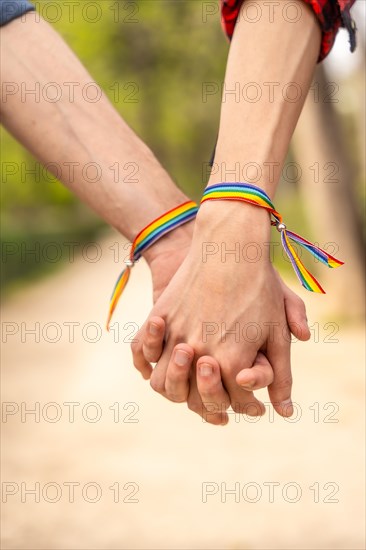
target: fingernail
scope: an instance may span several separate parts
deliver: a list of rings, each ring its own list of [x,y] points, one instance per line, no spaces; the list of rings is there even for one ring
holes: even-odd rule
[[[206,377],[211,376],[213,372],[213,369],[211,365],[207,364],[203,364],[199,366],[199,372],[201,376]]]
[[[221,426],[225,426],[227,425],[229,421],[229,417],[227,415],[226,417],[222,419]]]
[[[150,334],[153,336],[154,336],[158,335],[159,331],[159,327],[158,325],[154,323],[150,323],[149,330]]]
[[[239,385],[241,386],[241,387],[249,390],[253,389],[255,385],[255,381],[249,381],[247,382]]]
[[[282,402],[281,401],[281,406],[285,413],[291,416],[293,412],[293,406],[291,398],[290,398],[286,400]]]
[[[175,362],[178,366],[182,366],[182,367],[187,365],[190,359],[190,357],[188,353],[182,350],[177,350],[175,353],[174,358]]]

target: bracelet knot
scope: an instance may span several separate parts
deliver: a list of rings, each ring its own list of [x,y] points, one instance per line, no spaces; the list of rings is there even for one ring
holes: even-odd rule
[[[124,262],[126,267],[122,272],[117,280],[111,297],[107,323],[107,329],[108,331],[112,316],[120,297],[128,282],[131,270],[134,265],[146,249],[153,245],[159,239],[174,229],[186,223],[191,220],[196,216],[198,209],[197,204],[191,200],[186,202],[170,210],[154,220],[138,233],[132,244],[129,258]]]
[[[325,292],[318,281],[315,278],[304,266],[291,242],[292,241],[306,249],[319,261],[331,268],[335,268],[344,265],[342,261],[338,260],[319,247],[293,232],[287,229],[286,225],[283,223],[281,214],[276,210],[270,198],[264,190],[259,187],[248,183],[235,182],[233,183],[220,183],[207,187],[201,200],[201,204],[209,200],[235,200],[245,202],[260,207],[265,208],[273,218],[271,225],[275,226],[280,233],[282,245],[303,287],[310,291],[325,294]]]

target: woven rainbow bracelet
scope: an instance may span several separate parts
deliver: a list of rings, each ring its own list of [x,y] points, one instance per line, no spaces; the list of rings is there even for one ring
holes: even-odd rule
[[[266,209],[273,217],[271,224],[277,228],[281,235],[281,241],[284,249],[303,287],[310,291],[325,294],[325,292],[319,283],[311,273],[306,269],[292,245],[290,241],[291,240],[308,250],[316,259],[331,268],[339,267],[344,264],[320,248],[293,232],[288,230],[283,222],[282,216],[275,208],[268,195],[260,188],[251,184],[243,183],[220,183],[209,187],[205,190],[201,203],[211,200],[222,200],[243,201]]]
[[[129,259],[125,261],[126,267],[120,275],[116,283],[111,297],[108,317],[107,322],[107,330],[109,330],[110,321],[119,299],[128,281],[130,275],[131,269],[136,261],[141,257],[142,253],[159,239],[175,228],[182,225],[195,218],[198,210],[197,204],[192,201],[187,201],[181,205],[170,210],[166,213],[156,219],[139,232],[132,244]]]

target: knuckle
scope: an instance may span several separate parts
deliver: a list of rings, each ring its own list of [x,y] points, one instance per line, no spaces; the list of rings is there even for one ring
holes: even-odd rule
[[[265,410],[263,406],[258,403],[252,402],[248,404],[247,404],[245,409],[245,413],[247,416],[256,417],[262,416],[265,414]]]
[[[245,409],[246,405],[237,401],[232,401],[231,403],[231,407],[233,410],[235,412],[240,414],[245,412]]]
[[[293,381],[292,375],[290,374],[285,376],[275,383],[275,387],[277,390],[278,391],[283,391],[291,389]]]
[[[231,362],[222,365],[221,368],[221,376],[224,377],[228,377],[226,378],[230,380],[234,378],[235,378],[238,373],[242,368],[241,366],[237,364],[233,361],[229,361]]]
[[[203,414],[203,407],[202,403],[195,401],[188,401],[188,403],[187,404],[189,409],[193,412],[200,415],[201,417]]]
[[[176,384],[187,383],[188,385],[189,380],[190,370],[181,367],[176,365],[175,363],[171,362],[169,365],[168,369],[167,376],[172,384]]]
[[[178,394],[170,392],[166,395],[169,400],[175,403],[184,403],[186,400],[186,396],[181,395],[183,394]]]
[[[136,369],[141,372],[142,372],[143,368],[143,366],[142,366],[140,361],[136,360],[133,360],[133,364]]]
[[[159,340],[158,338],[152,335],[148,334],[146,334],[144,338],[143,346],[144,344],[144,346],[152,348],[157,345],[157,344]]]
[[[140,353],[137,353],[133,354],[133,364],[136,369],[141,372],[145,369],[143,368],[146,367],[146,362]]]
[[[253,382],[253,389],[259,389],[266,388],[273,380],[273,372],[271,369],[271,372],[257,374]]]
[[[223,391],[221,386],[218,382],[209,387],[201,388],[198,383],[198,389],[203,402],[206,403],[221,403],[226,400],[222,396]]]
[[[130,345],[131,350],[134,356],[136,354],[140,351],[140,343],[138,339],[136,337],[136,340],[133,340]]]
[[[160,394],[163,394],[165,390],[165,387],[164,380],[161,380],[153,376],[152,376],[150,380],[150,385],[152,389],[156,392]]]
[[[205,414],[212,415],[221,412],[221,408],[219,403],[215,400],[212,398],[210,399],[206,397],[203,400],[202,404],[202,408],[205,412]]]
[[[235,412],[241,414],[246,414],[245,415],[254,417],[264,415],[263,410],[259,403],[254,401],[243,403],[237,401],[231,403],[231,406],[234,411]]]
[[[205,381],[205,379],[203,385],[201,380],[201,382],[202,390],[206,393],[210,394],[221,395],[223,388],[221,377],[222,376],[212,376],[209,380]]]
[[[144,347],[143,353],[144,351],[144,356],[146,360],[147,361],[151,363],[155,363],[158,361],[159,357],[159,356],[156,350],[146,349]]]
[[[222,416],[219,414],[215,415],[213,415],[209,417],[205,418],[205,421],[213,425],[222,425]]]
[[[208,410],[212,409],[215,406],[218,401],[217,396],[215,392],[204,390],[206,391],[202,391],[198,384],[198,390],[202,400],[204,407]]]

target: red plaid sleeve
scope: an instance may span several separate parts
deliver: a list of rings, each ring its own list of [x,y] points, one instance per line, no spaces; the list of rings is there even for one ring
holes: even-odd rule
[[[338,31],[341,26],[348,30],[350,39],[350,50],[354,51],[356,44],[356,25],[350,14],[350,9],[356,0],[303,0],[312,8],[319,22],[322,32],[322,42],[318,62],[322,61],[329,53],[334,43]],[[222,21],[224,29],[229,38],[232,37],[241,6],[245,0],[221,0],[222,8]]]

